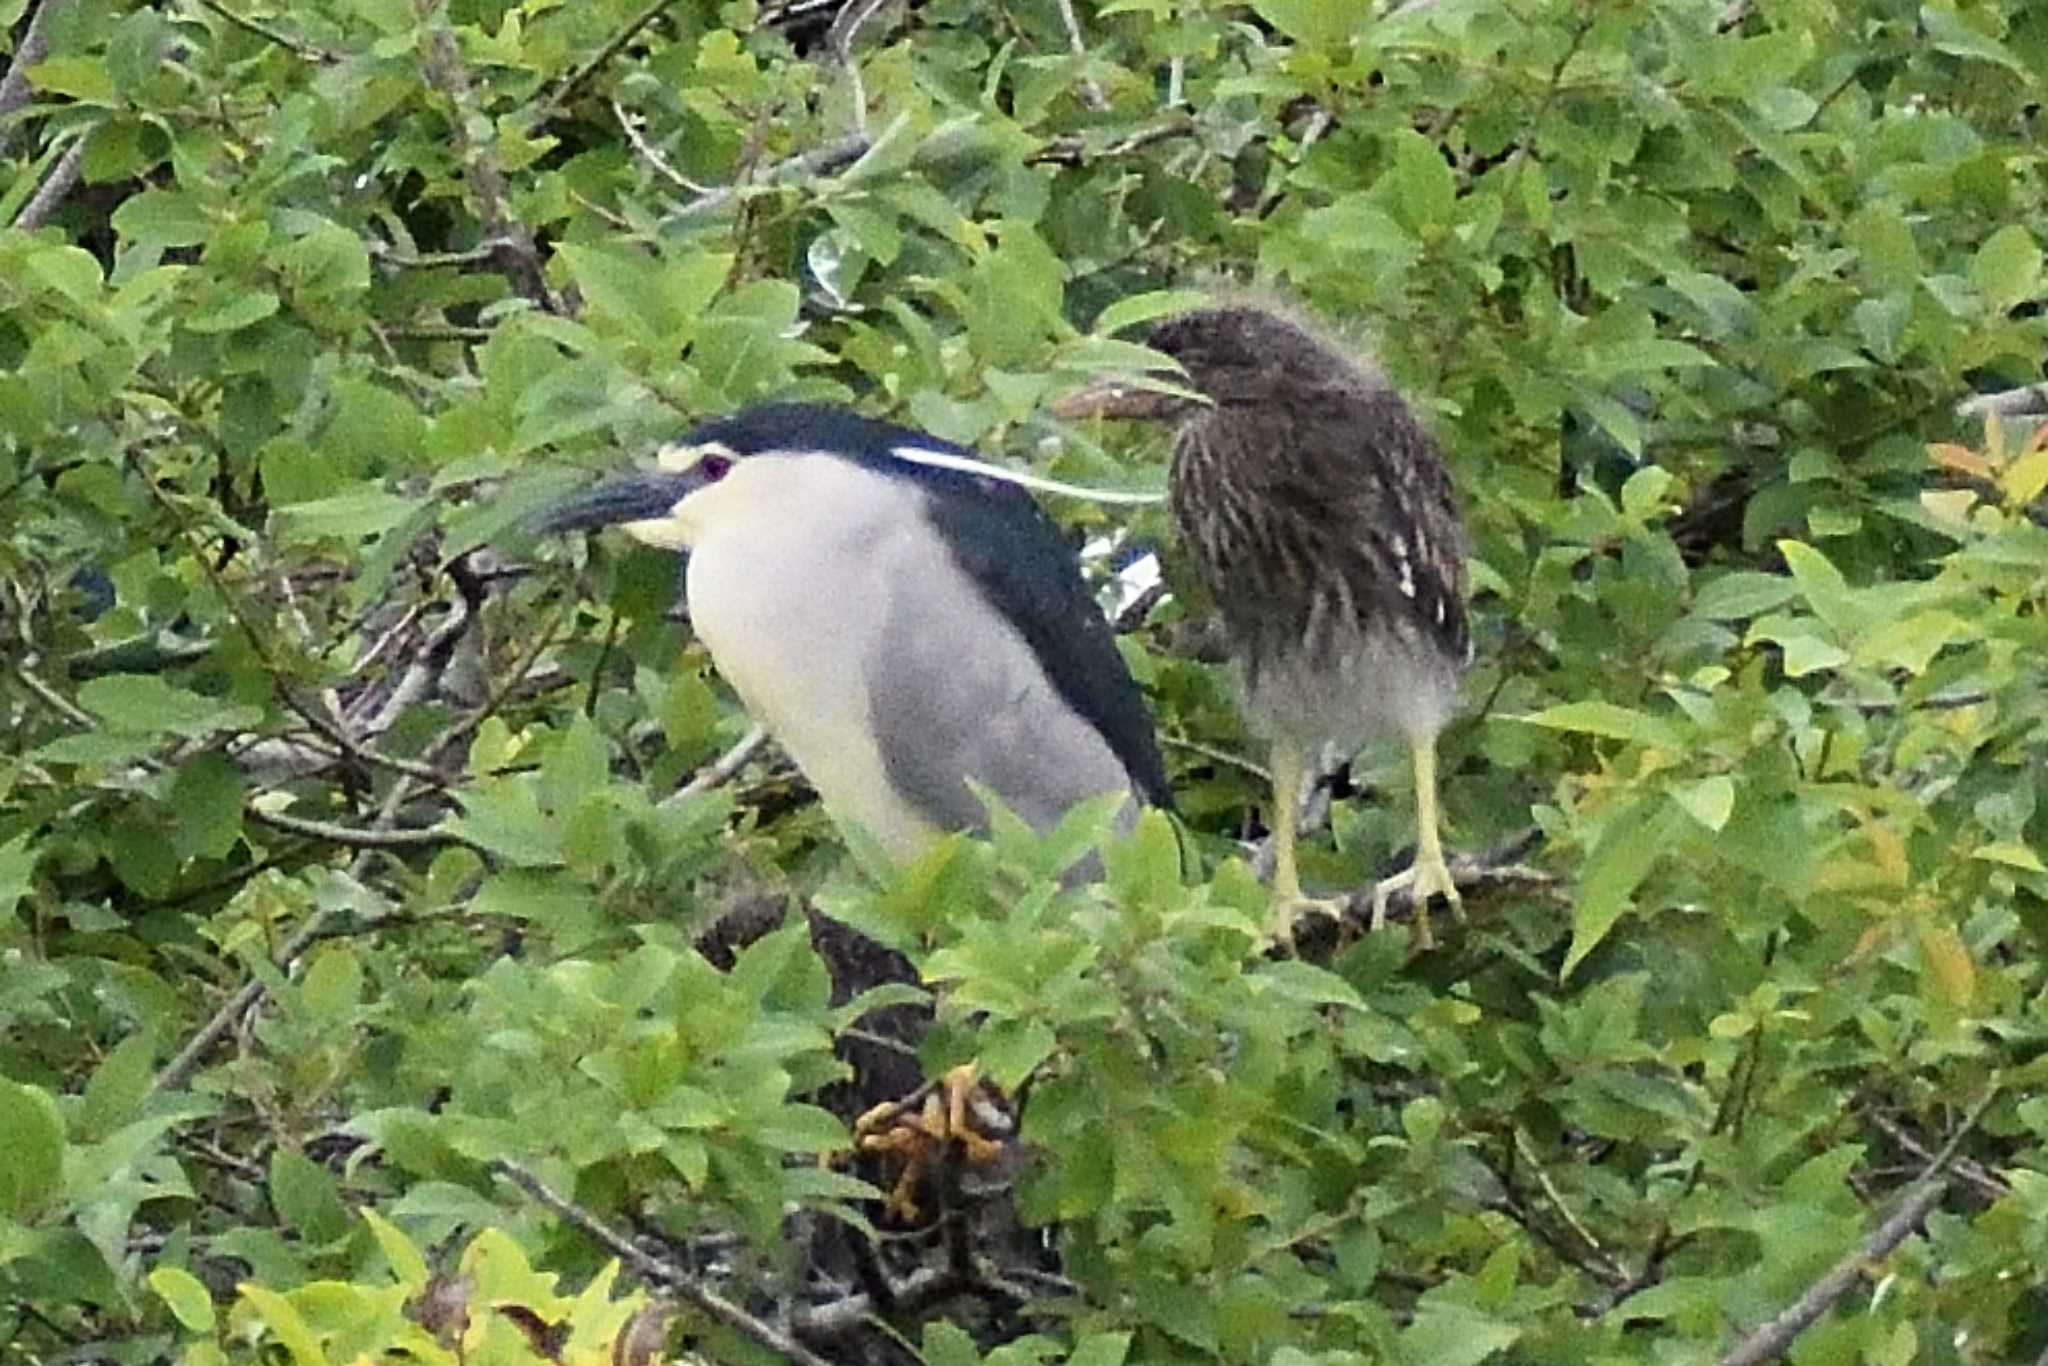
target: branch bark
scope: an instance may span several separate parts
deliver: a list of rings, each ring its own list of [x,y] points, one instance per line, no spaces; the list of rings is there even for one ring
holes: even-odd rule
[[[0,80],[0,157],[6,154],[13,130],[7,120],[30,102],[32,94],[27,73],[48,55],[47,23],[72,0],[43,0],[34,9],[21,40]]]

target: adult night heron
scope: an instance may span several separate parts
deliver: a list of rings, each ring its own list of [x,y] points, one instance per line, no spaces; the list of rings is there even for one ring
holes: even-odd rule
[[[1022,484],[1044,484],[982,463],[962,447],[823,404],[775,404],[705,422],[659,452],[657,469],[612,480],[569,500],[545,520],[551,531],[618,524],[644,543],[689,552],[684,586],[692,627],[746,707],[790,753],[837,820],[858,826],[898,858],[911,858],[939,833],[982,826],[986,811],[970,783],[984,787],[1035,828],[1048,829],[1077,802],[1111,793],[1164,806],[1168,787],[1148,713],[1065,539]]]
[[[1435,738],[1453,711],[1460,676],[1469,661],[1462,532],[1451,485],[1434,442],[1386,378],[1307,326],[1265,307],[1234,305],[1197,310],[1159,322],[1146,341],[1178,362],[1205,402],[1125,385],[1096,385],[1056,404],[1059,415],[1152,418],[1175,424],[1170,509],[1198,576],[1215,598],[1242,681],[1249,719],[1270,742],[1275,853],[1273,934],[1284,939],[1303,900],[1295,860],[1297,810],[1307,755],[1331,741],[1354,749],[1375,736],[1399,735],[1411,751],[1418,811],[1417,849],[1410,867],[1375,887],[1372,924],[1383,925],[1389,894],[1406,886],[1415,898],[1418,942],[1431,943],[1427,901],[1438,894],[1463,914],[1438,834]]]

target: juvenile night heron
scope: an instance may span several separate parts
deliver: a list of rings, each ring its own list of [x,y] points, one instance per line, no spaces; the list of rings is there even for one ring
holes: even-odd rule
[[[1175,424],[1170,509],[1198,576],[1215,598],[1243,684],[1249,720],[1271,743],[1275,853],[1273,934],[1285,939],[1303,899],[1295,861],[1297,807],[1307,756],[1328,741],[1352,748],[1378,736],[1399,736],[1411,751],[1418,808],[1418,842],[1412,865],[1375,888],[1373,925],[1383,925],[1389,894],[1405,885],[1415,898],[1418,942],[1431,943],[1427,901],[1438,894],[1463,914],[1438,834],[1434,740],[1454,709],[1458,681],[1469,660],[1462,531],[1451,485],[1434,442],[1386,378],[1299,322],[1259,306],[1221,306],[1178,315],[1153,327],[1148,344],[1178,361],[1206,403],[1128,386],[1098,385],[1060,401],[1059,415],[1151,418]]]
[[[1136,803],[1168,804],[1166,777],[1146,708],[1061,532],[1014,477],[937,438],[819,404],[776,404],[705,422],[659,452],[657,469],[608,482],[561,505],[545,521],[551,531],[618,524],[642,542],[689,553],[684,587],[693,629],[746,707],[790,753],[836,819],[857,825],[899,859],[913,857],[938,833],[982,826],[986,813],[969,780],[986,788],[1035,828],[1048,829],[1079,800],[1122,792]]]

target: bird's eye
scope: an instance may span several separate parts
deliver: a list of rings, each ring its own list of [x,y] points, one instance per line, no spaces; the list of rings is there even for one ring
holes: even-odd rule
[[[729,456],[714,453],[703,456],[698,462],[697,467],[708,482],[715,482],[721,480],[729,473],[733,462]]]

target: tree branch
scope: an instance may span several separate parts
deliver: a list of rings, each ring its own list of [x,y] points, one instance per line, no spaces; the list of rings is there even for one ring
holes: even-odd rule
[[[53,16],[72,0],[41,0],[32,13],[21,40],[0,80],[0,156],[5,156],[13,131],[9,118],[28,104],[32,95],[27,71],[42,62],[48,54],[47,25]]]
[[[2048,381],[1996,392],[1976,395],[1955,405],[1954,412],[1960,419],[1980,418],[1995,414],[2001,417],[2031,415],[2048,412]]]
[[[1911,1235],[1948,1190],[1950,1179],[1945,1172],[1960,1146],[1998,1094],[1993,1089],[1971,1111],[1896,1209],[1860,1248],[1850,1253],[1792,1304],[1752,1332],[1719,1361],[1719,1366],[1757,1366],[1782,1356],[1794,1340],[1865,1277],[1871,1264],[1882,1260]]]
[[[551,313],[562,313],[562,305],[546,284],[543,266],[530,232],[508,211],[506,179],[490,140],[472,140],[472,127],[490,126],[488,117],[477,105],[473,87],[447,22],[433,15],[443,0],[419,0],[424,26],[420,49],[426,81],[450,101],[454,113],[450,123],[486,240],[496,248],[497,260],[519,294]]]
[[[686,1271],[652,1256],[584,1208],[558,1194],[522,1165],[502,1157],[491,1164],[491,1169],[559,1217],[576,1226],[648,1281],[667,1287],[712,1318],[798,1366],[831,1366],[828,1362],[787,1333],[758,1318],[707,1287]]]
[[[628,46],[643,30],[676,4],[678,0],[654,0],[645,9],[630,20],[586,62],[548,89],[531,107],[530,119],[534,125],[546,122],[592,77]]]
[[[32,232],[41,227],[60,206],[75,186],[80,176],[83,156],[90,130],[80,132],[52,169],[48,178],[17,215],[12,226],[24,232]]]

